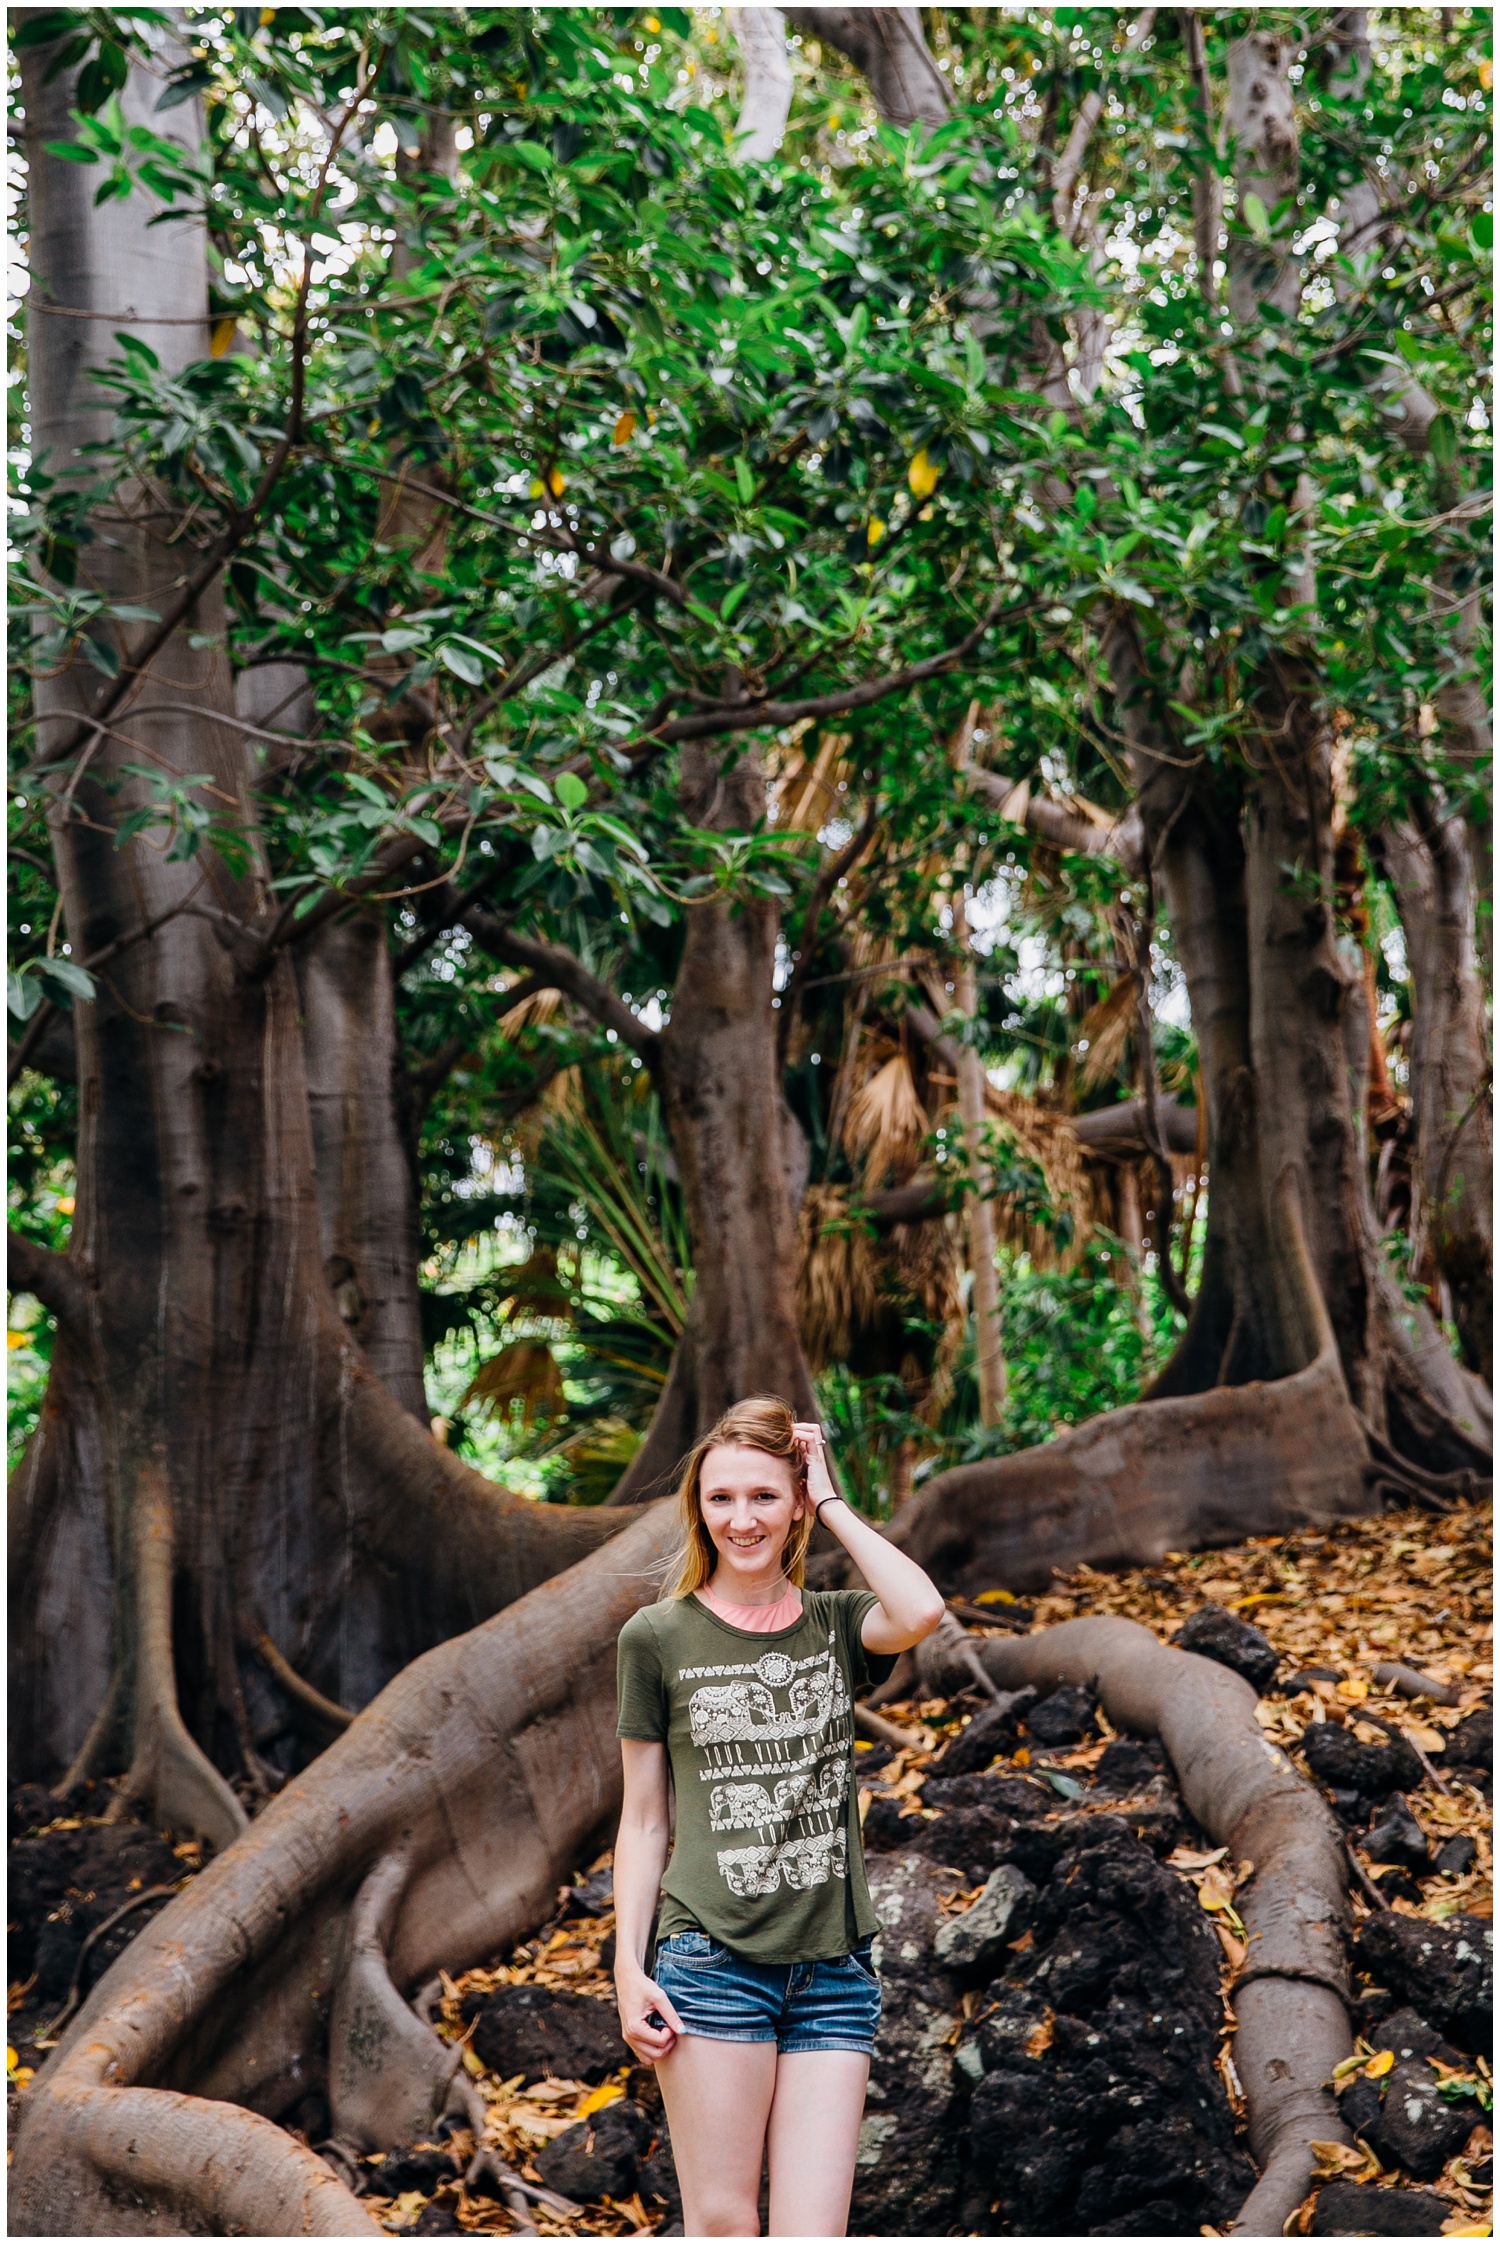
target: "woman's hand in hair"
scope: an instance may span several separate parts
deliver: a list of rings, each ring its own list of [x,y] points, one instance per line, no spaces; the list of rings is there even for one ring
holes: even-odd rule
[[[830,1474],[823,1428],[815,1422],[795,1422],[793,1433],[806,1478],[808,1500],[814,1507],[822,1501],[838,1496]]]

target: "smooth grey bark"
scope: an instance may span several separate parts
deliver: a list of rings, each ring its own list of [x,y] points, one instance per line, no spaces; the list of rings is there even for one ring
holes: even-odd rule
[[[846,56],[867,79],[882,117],[905,131],[918,123],[933,129],[945,122],[952,111],[949,90],[927,47],[917,8],[876,6],[857,8],[814,8],[786,10],[788,21],[826,41]]]

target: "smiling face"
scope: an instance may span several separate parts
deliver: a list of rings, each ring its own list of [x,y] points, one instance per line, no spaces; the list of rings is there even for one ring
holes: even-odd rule
[[[717,1445],[703,1458],[699,1480],[699,1509],[719,1559],[711,1586],[730,1600],[753,1604],[780,1582],[785,1544],[794,1523],[802,1517],[806,1499],[793,1462],[750,1447]]]

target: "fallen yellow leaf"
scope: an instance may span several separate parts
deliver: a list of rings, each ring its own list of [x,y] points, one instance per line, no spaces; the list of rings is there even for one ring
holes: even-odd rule
[[[1343,1678],[1336,1686],[1337,1695],[1344,1700],[1357,1703],[1364,1700],[1369,1694],[1369,1683],[1365,1677],[1355,1674]]]
[[[466,2070],[474,2077],[482,2077],[485,2069],[475,2052],[469,2047],[465,2046],[462,2055],[462,2060]]]
[[[1013,1758],[1015,1765],[1024,1768],[1030,1765],[1031,1756],[1027,1748],[1022,1747],[1014,1754]]]
[[[19,2062],[18,2053],[13,2046],[7,2044],[7,2068],[8,2074],[13,2074],[17,2069]]]
[[[1446,1744],[1445,1735],[1434,1727],[1416,1723],[1410,1723],[1404,1726],[1404,1735],[1424,1753],[1430,1754],[1443,1751]]]
[[[582,2119],[624,2097],[625,2093],[623,2086],[616,2082],[606,2082],[591,2092],[579,2108],[577,2117]]]
[[[392,2201],[391,2212],[403,2221],[407,2221],[415,2217],[428,2202],[422,2192],[411,2190],[403,2193]]]
[[[1391,2050],[1381,2050],[1375,2054],[1363,2068],[1365,2077],[1372,2079],[1378,2079],[1392,2070],[1395,2064],[1395,2056]]]
[[[935,491],[942,470],[929,459],[927,451],[924,447],[914,457],[909,465],[908,482],[913,495],[919,498],[927,498]]]
[[[1002,1588],[993,1588],[978,1592],[973,1602],[982,1606],[989,1605],[1014,1604],[1016,1599],[1012,1592]]]
[[[1452,2237],[1484,2238],[1493,2235],[1492,2222],[1486,2218],[1461,2219],[1454,2217],[1444,2222],[1440,2231],[1441,2236]]]

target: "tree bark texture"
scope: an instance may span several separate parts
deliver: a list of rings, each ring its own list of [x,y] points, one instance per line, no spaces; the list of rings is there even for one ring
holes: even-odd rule
[[[647,1436],[610,1501],[629,1505],[659,1494],[697,1436],[735,1402],[758,1391],[780,1394],[803,1417],[817,1408],[795,1313],[796,1211],[806,1175],[800,1133],[782,1096],[772,996],[779,916],[773,899],[750,894],[732,900],[708,898],[689,907],[683,958],[656,1054],[656,1080],[685,1198],[694,1255],[694,1285],[687,1323]],[[764,816],[765,782],[757,756],[748,753],[727,768],[712,746],[687,744],[682,751],[680,794],[685,817],[699,829],[751,832]]]
[[[139,675],[129,668],[148,626],[113,624],[128,685],[103,730],[85,726],[109,684],[79,662],[36,683],[38,752],[48,774],[54,847],[73,957],[126,943],[75,1017],[80,1116],[74,1234],[65,1258],[31,1252],[29,1282],[60,1318],[48,1400],[12,1493],[12,1711],[16,1769],[39,1776],[120,1764],[163,1813],[222,1846],[245,1821],[223,1769],[266,1783],[255,1740],[286,1734],[297,1713],[242,1647],[263,1635],[330,1700],[362,1706],[415,1654],[569,1563],[615,1526],[509,1499],[437,1447],[383,1386],[341,1322],[326,1275],[316,1176],[337,1171],[344,1198],[327,1228],[354,1241],[375,1358],[420,1410],[420,1369],[410,1325],[411,1184],[398,1162],[378,961],[368,974],[363,1048],[352,1012],[362,930],[334,928],[310,967],[314,1009],[342,1008],[333,1050],[320,1039],[322,1145],[316,1146],[302,1029],[307,1010],[288,951],[255,960],[243,931],[258,909],[257,760],[232,714],[222,599],[215,585]],[[96,470],[78,451],[113,434],[104,394],[88,377],[115,352],[114,325],[142,334],[170,373],[207,348],[206,265],[202,229],[184,219],[151,226],[141,196],[93,206],[89,174],[44,152],[68,134],[74,72],[43,83],[51,49],[31,49],[25,72],[34,291],[29,360],[35,445],[57,475]],[[163,610],[183,569],[170,493],[127,482],[102,507],[80,573],[114,598]],[[114,825],[146,792],[131,763],[172,775],[211,774],[216,817],[239,831],[249,864],[241,874],[210,848],[176,863],[153,834],[116,848]],[[124,93],[127,121],[164,129],[151,107],[157,82],[134,71]],[[165,127],[194,129],[188,104]],[[63,757],[84,719],[83,749]]]
[[[1413,990],[1409,1083],[1416,1133],[1419,1200],[1413,1252],[1429,1244],[1450,1295],[1453,1315],[1469,1368],[1493,1385],[1492,1065],[1483,984],[1474,945],[1475,897],[1466,823],[1460,815],[1424,810],[1386,829],[1380,840],[1384,865],[1398,899]]]
[[[947,121],[951,107],[948,89],[926,45],[917,8],[879,7],[794,9],[785,11],[790,21],[841,51],[868,80],[881,116],[904,131],[919,123],[933,129]]]

